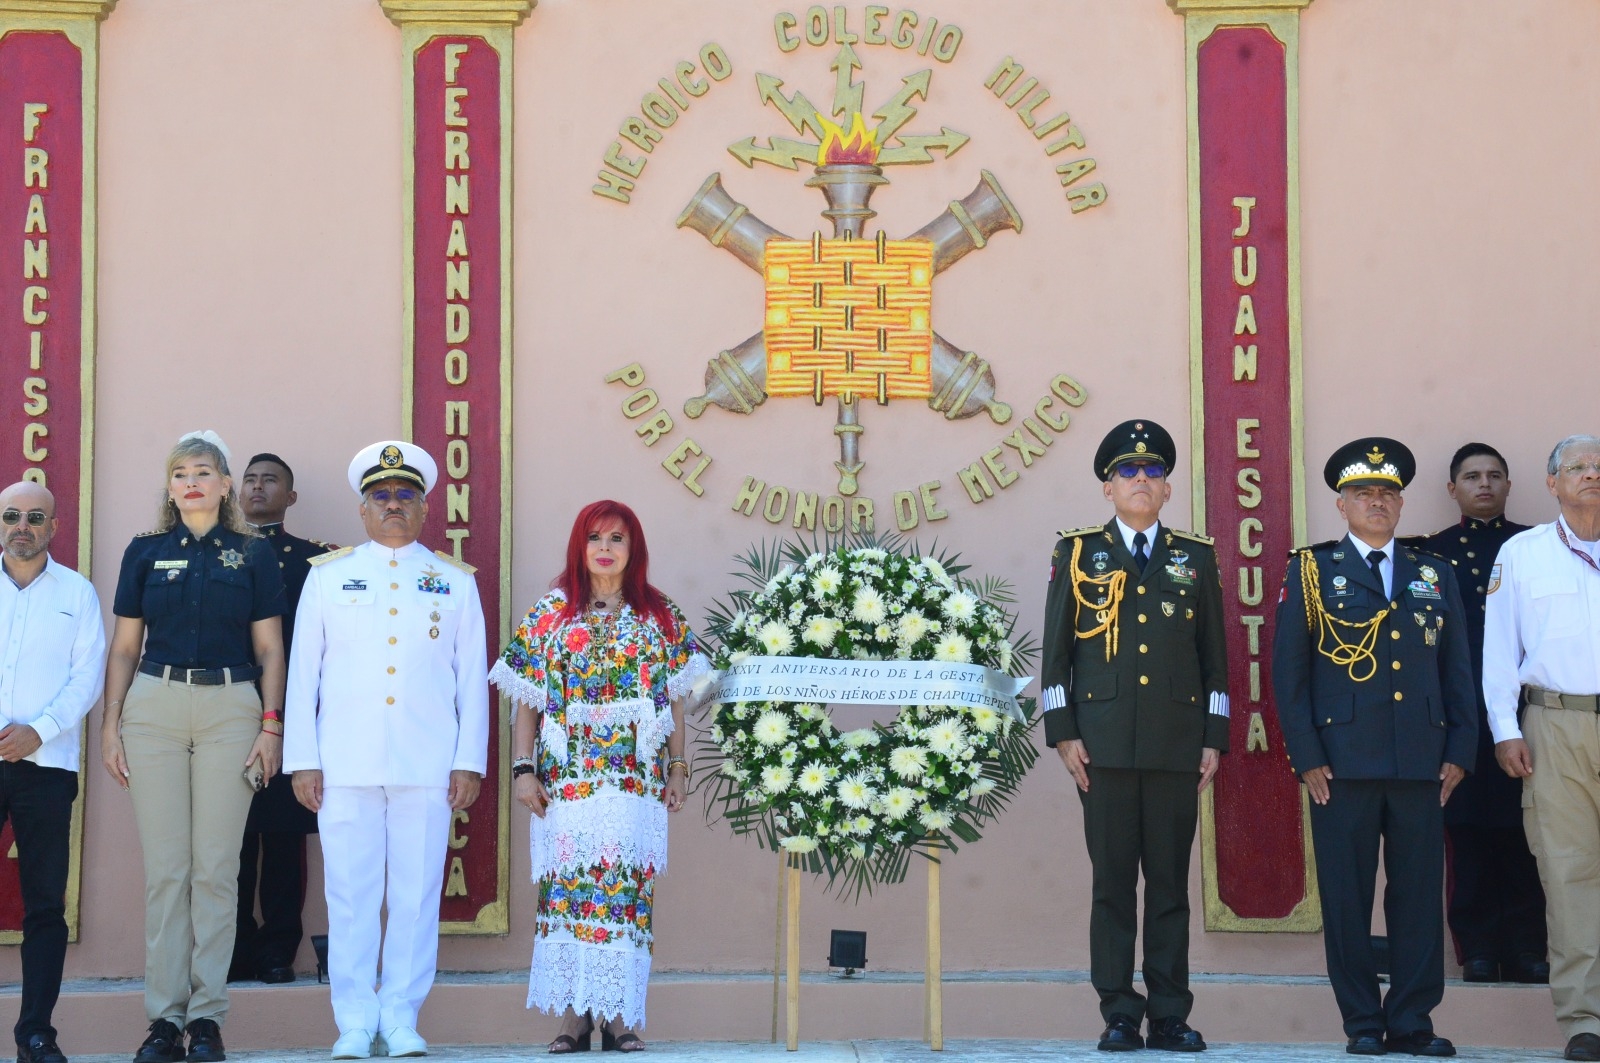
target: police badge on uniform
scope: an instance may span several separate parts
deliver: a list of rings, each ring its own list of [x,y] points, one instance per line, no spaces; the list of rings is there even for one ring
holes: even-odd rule
[[[238,569],[243,566],[245,559],[243,554],[237,550],[229,549],[223,549],[219,555],[219,559],[224,567],[231,569]]]

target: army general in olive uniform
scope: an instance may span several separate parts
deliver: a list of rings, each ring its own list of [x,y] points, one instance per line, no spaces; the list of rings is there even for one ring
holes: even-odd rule
[[[1176,461],[1171,435],[1154,422],[1139,419],[1114,428],[1096,452],[1095,472],[1116,512],[1110,523],[1063,533],[1056,545],[1047,600],[1042,685],[1046,741],[1056,749],[1079,787],[1094,878],[1090,928],[1091,975],[1107,1025],[1098,1047],[1110,1051],[1141,1048],[1140,1021],[1149,1016],[1149,1048],[1201,1052],[1206,1042],[1186,1023],[1194,998],[1188,987],[1189,869],[1200,794],[1211,781],[1229,736],[1227,673],[1219,571],[1211,539],[1160,525],[1159,510],[1171,495],[1166,476]],[[1145,880],[1143,976],[1149,1002],[1131,984],[1138,919],[1137,888],[1141,866]]]
[[[1342,1015],[1348,1054],[1454,1056],[1452,1042],[1434,1033],[1430,1014],[1443,996],[1443,805],[1476,757],[1477,707],[1463,604],[1449,563],[1395,541],[1394,532],[1415,463],[1410,451],[1394,439],[1375,437],[1353,441],[1332,454],[1323,473],[1350,531],[1345,537],[1295,552],[1277,610],[1271,678],[1291,767],[1307,785],[1330,982]],[[1370,925],[1381,839],[1386,877],[1384,908],[1390,951],[1390,988],[1381,999]]]

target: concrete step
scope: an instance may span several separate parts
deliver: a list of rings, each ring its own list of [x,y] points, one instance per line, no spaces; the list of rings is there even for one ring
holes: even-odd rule
[[[944,981],[944,1030],[951,1042],[984,1044],[1002,1038],[1036,1053],[1040,1042],[1050,1042],[1052,1055],[1088,1041],[1090,1051],[1103,1025],[1086,972],[1068,971],[947,972]],[[1323,977],[1196,974],[1192,980],[1197,1003],[1189,1021],[1215,1046],[1342,1045],[1344,1039],[1331,990]],[[773,1033],[773,983],[770,972],[724,973],[657,971],[650,984],[648,1035],[653,1043],[680,1042],[701,1045],[694,1052],[734,1052],[705,1042],[744,1042],[757,1052]],[[522,1057],[557,1033],[556,1018],[525,1010],[526,973],[441,973],[418,1024],[427,1039],[469,1054],[443,1057],[490,1060],[489,1046],[515,1046]],[[810,1045],[873,1039],[916,1043],[923,1034],[923,987],[920,972],[868,972],[849,979],[818,973],[801,976],[801,1038]],[[1565,1043],[1554,1020],[1549,991],[1541,986],[1466,984],[1451,980],[1434,1020],[1436,1030],[1461,1046],[1493,1049],[1484,1059],[1552,1058]],[[231,1009],[223,1031],[230,1052],[267,1052],[263,1060],[281,1058],[271,1052],[311,1050],[304,1058],[323,1058],[336,1035],[325,985],[305,978],[287,986],[240,983],[230,988]],[[126,1060],[145,1035],[142,984],[137,980],[83,980],[66,983],[55,1017],[64,1049],[75,1058],[100,1054]],[[19,986],[0,987],[0,1022],[15,1020]],[[1207,1058],[1312,1058],[1297,1056],[1224,1056],[1214,1050]]]

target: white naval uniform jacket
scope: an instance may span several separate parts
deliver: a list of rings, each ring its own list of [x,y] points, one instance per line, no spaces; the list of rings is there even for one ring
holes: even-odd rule
[[[486,771],[489,721],[485,619],[473,574],[417,543],[395,550],[369,542],[321,562],[314,560],[296,612],[294,649],[288,675],[283,771],[322,770],[324,786],[448,786],[451,770]]]

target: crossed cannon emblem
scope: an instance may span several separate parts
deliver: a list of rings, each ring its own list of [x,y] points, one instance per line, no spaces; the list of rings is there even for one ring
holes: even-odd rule
[[[910,101],[926,97],[932,70],[907,75],[895,97],[873,113],[870,128],[860,110],[864,87],[849,76],[860,64],[846,44],[833,65],[839,76],[832,109],[836,125],[799,92],[786,97],[781,79],[757,74],[762,102],[775,106],[806,140],[773,137],[763,148],[750,137],[728,148],[748,168],[758,161],[796,171],[808,159],[816,166],[806,184],[822,192],[834,238],[794,239],[767,225],[725,191],[719,173],[712,173],[677,219],[765,277],[766,311],[763,330],[707,361],[704,393],[686,400],[684,413],[696,419],[711,405],[748,415],[770,397],[810,397],[819,407],[830,396],[837,404],[839,494],[850,497],[859,490],[862,399],[922,398],[947,419],[964,419],[985,410],[997,425],[1009,421],[1012,408],[998,399],[990,362],[949,342],[931,328],[931,280],[1002,230],[1022,231],[1022,219],[993,174],[985,170],[973,191],[904,240],[890,240],[882,230],[865,239],[865,225],[877,214],[867,205],[876,187],[889,183],[882,170],[887,165],[932,162],[934,150],[953,155],[969,138],[945,127],[937,136],[899,133],[916,112]]]

